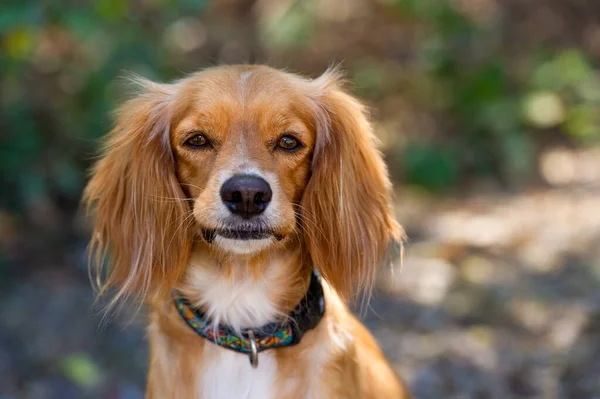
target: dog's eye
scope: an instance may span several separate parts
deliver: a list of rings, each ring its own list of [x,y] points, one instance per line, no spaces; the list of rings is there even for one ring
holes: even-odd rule
[[[295,138],[291,136],[287,135],[280,137],[277,147],[284,149],[289,151],[294,150],[300,147],[300,145],[299,141]]]
[[[208,140],[205,135],[201,134],[197,134],[187,140],[185,143],[186,144],[192,147],[201,147],[205,146],[209,144]]]

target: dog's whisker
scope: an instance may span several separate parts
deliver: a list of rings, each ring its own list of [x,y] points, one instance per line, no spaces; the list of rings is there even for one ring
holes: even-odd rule
[[[182,198],[172,197],[174,198],[166,197],[152,196],[153,201],[154,200],[157,200],[157,202],[167,202],[171,201],[176,202],[191,202],[195,201],[195,198]]]
[[[202,190],[202,188],[196,185],[189,183],[178,183],[182,186],[190,186],[190,187],[198,189],[198,190]]]

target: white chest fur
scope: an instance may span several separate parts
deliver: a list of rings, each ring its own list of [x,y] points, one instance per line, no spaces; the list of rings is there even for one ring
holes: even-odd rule
[[[216,267],[203,267],[201,259],[196,262],[197,267],[191,267],[186,278],[186,286],[191,293],[198,293],[198,296],[187,296],[194,306],[204,308],[207,317],[217,324],[226,324],[235,329],[250,328],[255,328],[276,320],[278,313],[276,305],[272,300],[269,291],[280,285],[280,274],[285,271],[277,260],[272,261],[268,269],[261,278],[255,279],[247,273],[242,272],[235,276],[224,276]],[[240,265],[241,269],[245,265]]]
[[[198,399],[270,399],[274,397],[273,393],[277,368],[277,360],[267,351],[259,354],[259,364],[257,368],[252,367],[247,356],[217,346],[209,343],[205,348],[205,353],[207,362],[200,375]]]

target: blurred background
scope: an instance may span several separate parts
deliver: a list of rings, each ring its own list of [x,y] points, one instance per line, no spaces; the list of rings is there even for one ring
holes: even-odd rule
[[[409,234],[404,265],[392,275],[384,272],[365,321],[418,398],[600,398],[600,70],[600,2],[589,0],[282,0],[141,0],[1,1],[0,14],[0,399],[142,398],[147,357],[142,316],[131,322],[123,316],[102,322],[101,307],[95,306],[87,275],[86,248],[90,226],[79,209],[80,197],[101,136],[111,128],[111,109],[123,98],[122,77],[128,70],[156,80],[170,80],[206,66],[237,62],[265,63],[315,77],[334,62],[342,62],[351,83],[350,90],[368,103],[395,183],[398,218]]]

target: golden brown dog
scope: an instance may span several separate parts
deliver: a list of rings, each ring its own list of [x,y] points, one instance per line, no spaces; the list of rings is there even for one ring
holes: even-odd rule
[[[86,201],[97,213],[91,248],[99,259],[107,255],[109,268],[100,289],[117,288],[115,300],[129,295],[150,307],[150,363],[147,387],[147,398],[408,398],[408,394],[365,327],[358,322],[345,305],[358,291],[371,291],[377,265],[383,260],[390,242],[401,240],[401,230],[392,215],[388,174],[361,103],[341,90],[339,74],[331,70],[313,80],[262,66],[216,66],[167,85],[137,79],[142,92],[119,108],[116,126],[110,133],[103,158],[97,163],[86,191]],[[277,331],[257,338],[264,325]],[[322,275],[322,284],[313,273],[313,267]],[[300,313],[306,321],[293,320]]]

